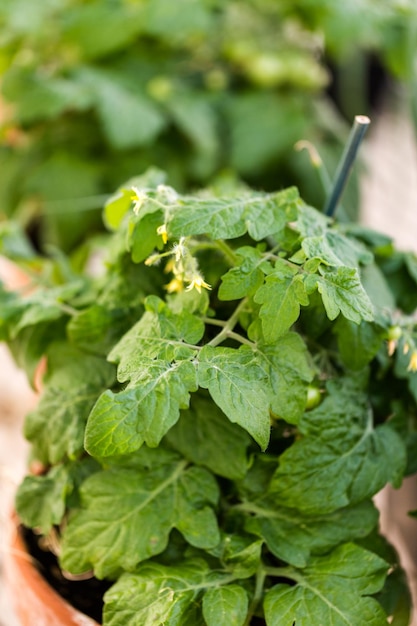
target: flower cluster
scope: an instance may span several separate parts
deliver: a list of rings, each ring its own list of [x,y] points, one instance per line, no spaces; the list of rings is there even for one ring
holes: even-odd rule
[[[145,261],[145,265],[153,265],[157,263],[164,257],[170,257],[165,267],[165,271],[173,273],[173,278],[165,287],[168,293],[177,293],[184,290],[189,291],[195,288],[200,294],[202,289],[211,290],[211,286],[206,282],[198,266],[198,262],[191,252],[187,244],[187,239],[183,236],[169,251],[160,254],[154,253]],[[164,244],[167,242],[167,233],[165,224],[157,228],[158,234],[162,236]]]

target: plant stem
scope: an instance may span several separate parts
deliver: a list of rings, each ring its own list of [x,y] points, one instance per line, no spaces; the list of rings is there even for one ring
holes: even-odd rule
[[[256,348],[256,344],[238,333],[231,331],[229,331],[227,337],[235,340],[240,343],[248,346],[254,349]]]
[[[239,317],[247,302],[247,298],[244,298],[237,307],[234,312],[229,319],[225,324],[222,329],[207,345],[214,347],[221,343],[229,337],[238,321]],[[239,335],[240,341],[244,338]]]
[[[252,618],[262,598],[265,578],[267,574],[265,569],[262,564],[258,569],[256,576],[256,582],[254,595],[248,610],[247,616],[243,626],[249,626]]]
[[[218,240],[216,243],[218,248],[220,249],[226,258],[230,263],[233,267],[237,262],[237,256],[231,247],[223,240]]]
[[[206,324],[209,324],[217,326],[224,328],[225,327],[227,322],[213,318],[207,317],[201,317],[202,321]]]
[[[293,580],[297,582],[300,580],[300,577],[294,569],[290,567],[264,567],[265,576],[269,576],[283,578],[287,578]]]
[[[312,165],[317,173],[322,189],[326,195],[330,194],[331,190],[331,182],[330,177],[320,156],[317,150],[313,144],[309,141],[305,140],[300,140],[295,146],[295,150],[301,150],[306,149],[309,155],[310,161]]]
[[[76,315],[80,312],[78,310],[65,303],[61,302],[59,302],[57,303],[60,309],[65,313],[71,316],[71,317]]]

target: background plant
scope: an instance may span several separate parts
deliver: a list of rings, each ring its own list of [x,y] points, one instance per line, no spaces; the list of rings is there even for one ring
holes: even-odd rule
[[[5,0],[0,6],[0,65],[2,73],[1,153],[2,184],[0,192],[1,211],[5,215],[17,214],[41,245],[53,242],[67,249],[100,225],[99,210],[107,193],[152,163],[168,171],[170,182],[183,191],[211,180],[220,172],[229,171],[259,188],[270,189],[297,183],[307,201],[321,207],[324,193],[307,156],[292,151],[295,143],[302,138],[314,143],[332,172],[340,154],[340,139],[344,137],[344,123],[325,93],[332,80],[324,59],[329,59],[338,77],[334,87],[344,93],[336,99],[349,118],[368,107],[366,67],[362,59],[368,52],[391,74],[411,80],[415,46],[415,3],[392,0],[379,4],[366,0],[346,8],[330,1],[304,2],[253,0],[219,2],[215,0],[182,0],[174,4],[167,0],[49,0],[38,4],[29,0]],[[348,100],[351,93],[361,94],[361,102]],[[357,202],[347,202],[347,207],[357,206]]]
[[[24,295],[1,291],[1,333],[31,377],[42,354],[48,355],[45,388],[37,409],[27,417],[26,435],[32,444],[32,456],[45,468],[42,476],[27,476],[17,494],[17,509],[24,523],[41,531],[58,550],[62,567],[76,574],[89,570],[114,583],[105,596],[104,624],[114,626],[125,624],[232,624],[305,625],[315,622],[384,625],[390,615],[400,624],[408,624],[409,598],[394,552],[377,533],[378,515],[371,497],[388,482],[398,487],[403,476],[416,470],[417,333],[412,315],[416,307],[417,260],[414,254],[396,252],[389,238],[359,226],[336,224],[301,201],[295,188],[265,194],[244,189],[206,190],[195,196],[181,195],[165,184],[162,173],[155,170],[121,188],[106,206],[105,221],[112,233],[106,240],[107,257],[104,274],[95,278],[79,269],[80,259],[40,259],[15,230],[3,228],[2,245],[33,277],[33,289]]]

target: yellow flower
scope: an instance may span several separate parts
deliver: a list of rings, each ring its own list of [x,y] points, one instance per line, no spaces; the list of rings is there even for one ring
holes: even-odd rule
[[[183,291],[184,285],[182,279],[179,277],[174,277],[166,286],[165,284],[165,289],[166,289],[168,293],[178,293]]]
[[[157,234],[161,236],[164,244],[166,244],[168,240],[168,235],[166,227],[166,224],[163,224],[157,228]]]
[[[167,262],[165,266],[164,271],[166,273],[173,272],[175,269],[175,260],[172,258],[170,258]]]
[[[201,293],[201,289],[204,288],[208,290],[212,289],[210,285],[206,282],[204,281],[203,277],[199,274],[195,274],[191,279],[190,284],[187,286],[186,291],[191,291],[194,287],[200,293]]]
[[[417,370],[417,350],[414,349],[411,354],[410,360],[409,363],[407,370],[412,372],[416,372]]]
[[[413,372],[417,372],[417,350],[415,349],[414,349],[411,354],[410,360],[409,363],[407,370]]]
[[[133,211],[137,216],[141,208],[145,202],[148,198],[146,192],[135,187],[132,187],[133,192],[132,197],[132,201],[134,202]]]
[[[185,239],[185,237],[181,237],[178,243],[174,244],[172,251],[172,252],[175,257],[175,260],[178,264],[182,258],[186,256],[187,250],[186,246],[184,245]]]

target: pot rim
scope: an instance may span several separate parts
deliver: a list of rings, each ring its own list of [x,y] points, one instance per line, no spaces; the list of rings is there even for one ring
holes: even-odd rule
[[[61,596],[44,578],[36,565],[36,559],[30,555],[25,542],[19,529],[22,525],[14,510],[9,517],[7,527],[6,548],[4,556],[4,577],[7,589],[16,613],[24,626],[36,623],[42,626],[100,626],[97,622],[74,607]]]

